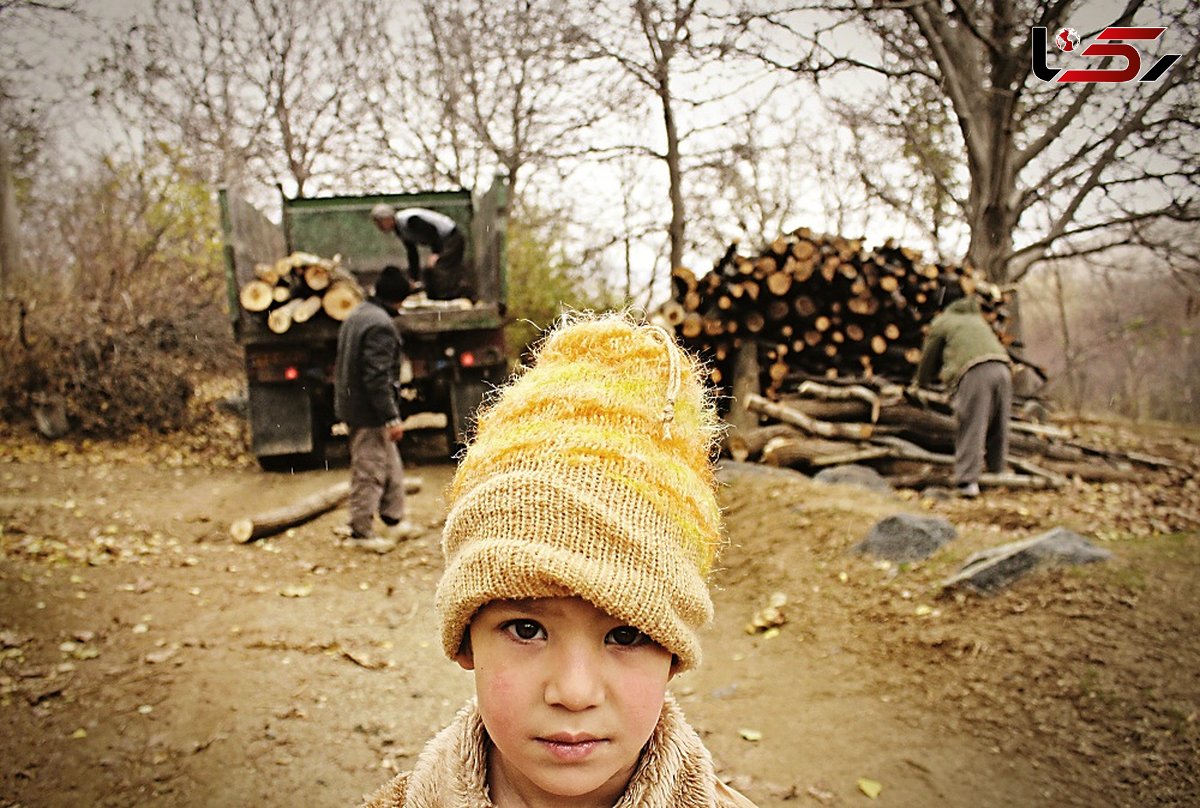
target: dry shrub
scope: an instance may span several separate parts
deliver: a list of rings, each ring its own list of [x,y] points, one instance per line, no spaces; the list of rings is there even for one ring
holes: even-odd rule
[[[11,359],[0,379],[0,418],[13,425],[30,423],[35,403],[56,400],[62,402],[73,436],[120,438],[142,431],[168,432],[187,426],[188,406],[197,378],[237,371],[236,350],[227,326],[214,306],[180,322],[154,315],[137,318],[107,316],[85,305],[55,307],[34,307],[34,313],[24,315],[19,328],[0,330],[0,353]]]

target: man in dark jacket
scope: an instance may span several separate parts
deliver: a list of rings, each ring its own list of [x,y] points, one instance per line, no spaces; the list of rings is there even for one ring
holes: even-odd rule
[[[454,220],[443,214],[422,208],[408,208],[397,211],[385,202],[372,207],[371,215],[376,227],[383,232],[395,234],[405,245],[408,257],[410,277],[422,279],[428,298],[442,300],[473,296],[464,276],[465,239]],[[430,263],[422,268],[419,258],[418,244],[427,246],[431,252]]]
[[[918,386],[929,386],[938,378],[952,394],[956,423],[954,481],[960,495],[973,498],[979,494],[978,480],[984,465],[991,472],[1003,471],[1006,463],[1009,424],[1012,402],[1012,379],[1008,354],[992,328],[982,316],[978,302],[973,296],[965,296],[958,282],[943,287],[942,311],[932,321],[923,349],[915,380]]]
[[[402,301],[410,294],[411,284],[405,273],[393,265],[384,268],[375,286],[374,295],[357,307],[344,321],[339,332],[335,370],[335,415],[349,427],[351,464],[348,545],[383,553],[393,549],[398,539],[410,538],[422,530],[405,519],[403,467],[397,444],[404,434],[396,393],[402,359],[400,335],[393,320]],[[372,527],[376,512],[387,527],[386,535],[377,535]]]

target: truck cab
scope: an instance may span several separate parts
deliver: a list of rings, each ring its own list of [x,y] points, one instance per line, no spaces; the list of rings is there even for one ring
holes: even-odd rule
[[[398,237],[377,230],[369,214],[374,205],[385,202],[398,210],[413,206],[437,211],[454,219],[467,240],[463,269],[472,297],[453,301],[427,300],[421,294],[407,301],[395,319],[404,343],[405,362],[397,393],[403,417],[425,412],[444,414],[450,450],[466,442],[475,412],[487,391],[505,380],[508,370],[503,332],[506,304],[505,250],[506,188],[500,178],[489,191],[476,197],[466,190],[440,192],[282,199],[282,222],[277,225],[243,199],[235,188],[219,191],[231,325],[245,354],[251,450],[265,469],[320,465],[340,432],[333,413],[333,367],[340,322],[323,312],[276,334],[262,314],[248,311],[239,303],[239,290],[255,278],[257,267],[300,252],[335,261],[368,295],[382,269],[389,264],[408,270],[406,247]]]

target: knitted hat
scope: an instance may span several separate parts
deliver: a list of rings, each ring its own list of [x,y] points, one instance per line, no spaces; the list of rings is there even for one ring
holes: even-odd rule
[[[409,296],[412,291],[412,284],[405,272],[394,265],[389,265],[384,267],[374,287],[375,296],[382,300],[395,303],[402,301]]]
[[[446,567],[436,595],[445,653],[454,657],[473,614],[488,601],[578,595],[610,615],[637,628],[677,656],[680,671],[700,663],[697,630],[713,617],[706,581],[718,551],[721,523],[710,453],[718,433],[715,410],[700,381],[697,365],[662,328],[635,323],[625,315],[565,317],[542,343],[533,367],[503,389],[480,416],[476,435],[452,481],[442,544]]]

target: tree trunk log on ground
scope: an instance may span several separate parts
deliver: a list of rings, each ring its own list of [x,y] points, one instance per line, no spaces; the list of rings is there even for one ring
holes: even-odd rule
[[[808,416],[796,409],[768,401],[760,396],[750,395],[747,400],[747,406],[750,410],[798,427],[807,432],[824,437],[838,437],[861,440],[869,439],[875,432],[870,424],[819,421]]]
[[[230,534],[236,542],[246,543],[275,534],[308,521],[339,506],[350,494],[350,481],[342,481],[305,497],[289,505],[232,522]],[[406,477],[404,481],[405,493],[412,494],[420,490],[421,480],[416,477]]]
[[[350,481],[344,481],[319,491],[289,505],[247,518],[237,520],[230,526],[230,535],[238,542],[245,543],[274,534],[308,521],[336,507],[349,496]]]
[[[773,424],[767,426],[727,433],[725,440],[725,447],[727,452],[732,459],[741,462],[759,459],[764,448],[773,439],[777,437],[793,437],[803,435],[798,429],[788,424]]]
[[[818,469],[832,466],[863,462],[889,456],[891,451],[888,447],[863,445],[846,441],[827,440],[819,438],[778,436],[769,441],[762,451],[761,462],[769,465],[808,469]]]

